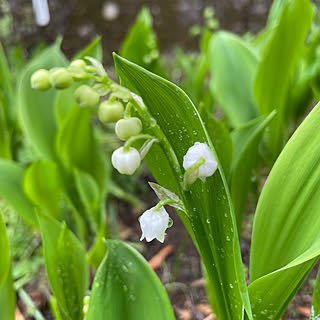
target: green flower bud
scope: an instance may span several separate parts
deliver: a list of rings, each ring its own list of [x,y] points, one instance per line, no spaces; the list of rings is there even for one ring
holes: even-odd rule
[[[99,120],[104,123],[115,122],[116,122],[123,117],[124,113],[124,108],[122,104],[118,101],[107,101],[109,100],[102,102],[99,107],[98,114]]]
[[[53,68],[55,69],[51,70],[50,69],[49,80],[52,86],[53,87],[57,89],[63,89],[67,88],[71,86],[73,82],[73,79],[70,73],[64,68]]]
[[[31,87],[35,89],[43,91],[47,90],[51,88],[51,85],[49,81],[49,71],[44,69],[40,69],[33,73],[31,77]]]
[[[89,86],[87,85],[82,85],[78,87],[74,93],[74,96],[77,103],[82,107],[93,107],[99,103],[100,96],[99,95],[96,91]]]
[[[142,130],[142,123],[140,119],[135,117],[131,117],[133,118],[119,120],[116,124],[115,131],[118,138],[122,140],[126,140],[130,138],[131,136],[135,136],[139,134]]]
[[[67,69],[75,81],[80,81],[86,78],[87,77],[87,73],[85,69],[86,67],[86,65],[85,61],[78,59],[79,60],[75,60],[72,62],[71,63]]]
[[[81,59],[76,59],[78,60],[75,60],[70,63],[70,67],[73,67],[85,70],[86,65],[85,61]]]

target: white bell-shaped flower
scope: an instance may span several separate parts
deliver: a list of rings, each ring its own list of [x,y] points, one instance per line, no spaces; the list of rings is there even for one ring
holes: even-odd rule
[[[189,148],[186,154],[183,159],[183,166],[185,170],[186,170],[196,163],[200,158],[202,158],[206,161],[201,165],[199,167],[199,173],[198,177],[203,181],[205,181],[205,178],[213,175],[216,170],[218,166],[218,164],[212,152],[206,143],[204,143],[196,142],[193,146]]]
[[[170,218],[163,206],[158,210],[153,207],[142,214],[139,219],[140,224],[142,232],[141,241],[145,238],[147,242],[149,242],[156,238],[159,241],[163,243],[166,229],[168,228]]]
[[[140,165],[141,159],[139,152],[134,148],[130,147],[128,151],[123,148],[125,147],[120,147],[113,152],[111,160],[114,167],[115,168],[122,174],[132,175],[137,169]]]

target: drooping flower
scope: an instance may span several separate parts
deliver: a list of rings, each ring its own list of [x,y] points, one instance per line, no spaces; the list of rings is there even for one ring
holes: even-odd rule
[[[186,154],[183,159],[183,166],[185,170],[186,170],[198,162],[202,158],[204,159],[204,163],[199,165],[198,176],[202,181],[205,181],[205,178],[213,175],[217,168],[218,164],[212,152],[206,143],[196,142],[193,146],[189,148]]]
[[[127,151],[124,147],[120,147],[113,152],[111,160],[112,161],[112,165],[122,174],[132,175],[137,169],[139,167],[141,160],[140,154],[139,153],[135,148],[131,147]]]
[[[147,242],[149,242],[156,238],[159,241],[163,243],[166,229],[168,228],[170,218],[167,212],[164,207],[157,209],[154,207],[146,211],[140,216],[139,220],[142,232],[141,241],[145,238]]]

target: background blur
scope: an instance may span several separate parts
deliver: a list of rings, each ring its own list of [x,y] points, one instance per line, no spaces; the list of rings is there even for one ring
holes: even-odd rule
[[[190,50],[198,48],[198,38],[190,36],[189,30],[191,26],[197,24],[201,25],[203,21],[202,13],[205,7],[213,7],[221,28],[242,34],[249,30],[255,33],[264,26],[272,0],[151,0],[122,0],[112,1],[90,0],[48,0],[51,17],[50,25],[43,27],[36,27],[31,0],[0,0],[0,38],[5,45],[20,43],[27,49],[31,49],[41,41],[53,42],[60,33],[64,38],[62,48],[67,55],[71,55],[88,43],[98,34],[103,36],[104,60],[107,64],[111,63],[111,51],[117,51],[129,27],[133,22],[142,5],[150,8],[154,21],[154,28],[159,39],[161,51],[169,52],[173,44],[178,45]]]

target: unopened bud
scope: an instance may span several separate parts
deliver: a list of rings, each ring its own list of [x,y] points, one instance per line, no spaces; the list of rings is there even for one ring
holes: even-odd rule
[[[74,96],[77,103],[82,107],[93,107],[99,103],[100,96],[99,95],[96,91],[89,86],[87,85],[82,85],[78,87],[74,93]]]
[[[73,79],[70,73],[64,68],[53,68],[55,69],[51,70],[50,69],[49,80],[52,86],[53,87],[57,89],[65,89],[71,86],[73,82]]]
[[[49,71],[44,69],[40,69],[33,73],[31,77],[31,87],[38,90],[45,91],[51,88],[51,85],[49,79]]]
[[[131,117],[133,118],[123,119],[119,120],[116,124],[115,131],[118,138],[122,140],[126,140],[133,136],[139,135],[142,130],[142,123],[140,119],[136,117]]]
[[[115,168],[122,174],[132,175],[137,169],[140,165],[141,159],[139,152],[134,148],[130,147],[129,150],[125,150],[124,147],[119,148],[113,152],[111,160],[112,162],[113,167]]]
[[[75,60],[72,62],[71,63],[67,69],[70,74],[75,81],[80,81],[86,78],[87,77],[87,73],[85,69],[86,65],[85,61],[78,59],[79,60]]]
[[[75,60],[70,63],[70,67],[73,67],[85,70],[86,65],[85,61],[81,59],[76,59],[78,60]]]
[[[122,104],[118,101],[112,101],[114,102],[109,101],[105,101],[100,104],[98,112],[98,116],[100,121],[104,123],[116,122],[123,117],[124,113],[124,108]]]

